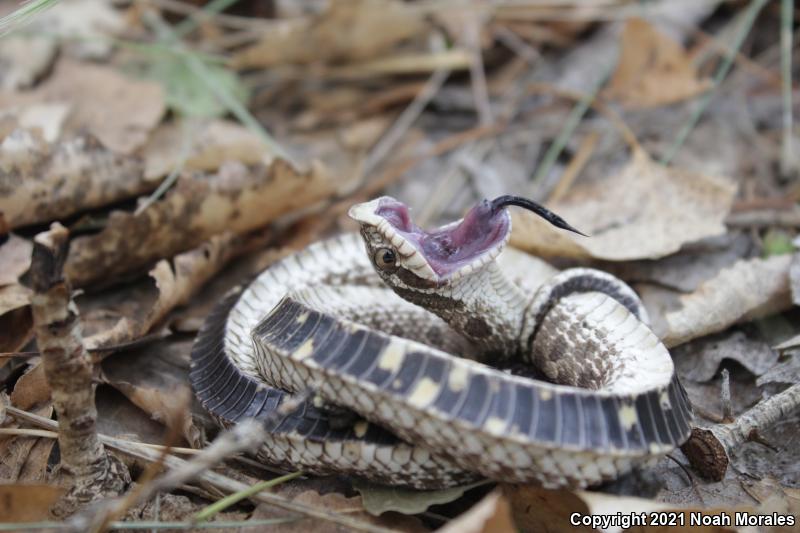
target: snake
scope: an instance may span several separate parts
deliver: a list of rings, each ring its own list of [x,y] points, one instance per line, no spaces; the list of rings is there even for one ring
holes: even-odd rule
[[[382,484],[431,490],[487,479],[557,488],[594,486],[655,463],[689,438],[693,410],[667,350],[650,328],[646,309],[634,290],[619,279],[598,269],[575,267],[559,271],[543,261],[509,245],[512,207],[530,210],[562,230],[581,233],[553,212],[526,198],[508,195],[476,203],[461,219],[429,231],[416,226],[406,205],[387,195],[351,206],[349,215],[361,229],[317,242],[272,264],[245,287],[238,287],[220,301],[207,317],[192,347],[190,381],[199,402],[225,428],[247,418],[262,421],[268,436],[254,455],[266,464],[313,474],[353,476]],[[309,389],[314,392],[292,406],[287,400]]]

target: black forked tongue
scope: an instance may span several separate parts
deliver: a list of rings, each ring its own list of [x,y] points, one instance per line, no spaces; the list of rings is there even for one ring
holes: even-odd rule
[[[589,236],[576,229],[569,224],[562,218],[543,206],[525,198],[517,196],[507,195],[496,198],[490,202],[493,215],[499,211],[499,210],[509,206],[517,206],[528,210],[543,218],[556,227],[563,229],[588,237]]]

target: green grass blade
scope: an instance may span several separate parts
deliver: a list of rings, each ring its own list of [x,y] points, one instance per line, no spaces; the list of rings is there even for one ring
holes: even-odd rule
[[[29,0],[21,5],[18,9],[4,17],[0,18],[0,38],[1,38],[27,24],[37,15],[54,6],[60,0]]]

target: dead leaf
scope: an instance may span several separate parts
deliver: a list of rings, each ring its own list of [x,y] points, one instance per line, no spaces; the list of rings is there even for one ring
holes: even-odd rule
[[[36,141],[42,140],[46,143],[54,143],[60,138],[64,124],[70,112],[70,105],[59,102],[45,102],[41,103],[35,103],[21,107],[6,109],[1,114],[6,118],[15,120],[17,126],[30,131]]]
[[[412,515],[425,512],[430,506],[449,503],[463,496],[467,490],[486,484],[486,480],[468,485],[439,490],[425,491],[373,484],[366,481],[354,479],[353,488],[360,493],[364,509],[371,514],[377,516],[389,511],[397,512],[407,515]]]
[[[216,171],[225,161],[237,161],[245,165],[268,164],[273,160],[272,152],[256,134],[237,123],[223,120],[196,121],[189,123],[173,122],[160,126],[153,134],[144,150],[145,166],[145,178],[151,179],[167,175],[183,161],[185,170]],[[186,146],[187,138],[189,142],[188,151]]]
[[[13,352],[22,348],[32,337],[32,331],[33,325],[29,302],[31,290],[16,283],[11,285],[0,286],[0,352]],[[9,359],[0,359],[0,367],[6,363]]]
[[[642,19],[632,18],[627,21],[620,42],[621,54],[617,68],[607,88],[604,92],[605,97],[619,100],[629,108],[644,108],[661,106],[690,98],[710,88],[712,84],[711,80],[700,79],[697,69],[679,43],[656,29],[653,25]]]
[[[512,533],[518,530],[512,519],[510,504],[500,489],[495,489],[467,511],[449,522],[443,527],[436,531],[440,533]]]
[[[57,441],[51,438],[38,438],[30,449],[26,459],[19,472],[17,480],[21,483],[44,483],[48,481],[48,463],[53,447]]]
[[[119,391],[131,402],[158,422],[173,429],[195,448],[200,446],[200,430],[193,424],[191,416],[185,416],[193,398],[188,378],[191,342],[163,341],[123,354],[119,354],[105,359],[102,364],[102,379]]]
[[[0,208],[12,228],[59,219],[80,211],[101,206],[152,190],[158,183],[143,180],[142,162],[138,159],[115,155],[103,147],[91,136],[81,136],[47,147],[27,130],[19,128],[0,143]]]
[[[512,210],[513,228],[511,244],[538,255],[602,259],[612,261],[659,258],[678,251],[682,245],[725,232],[724,219],[731,207],[736,187],[726,179],[708,176],[661,165],[653,161],[643,150],[637,149],[626,167],[618,174],[600,182],[576,186],[562,202],[548,206],[575,227],[592,237],[586,238],[556,229],[541,218],[528,211]]]
[[[692,292],[703,282],[713,277],[722,269],[741,259],[753,256],[756,251],[752,239],[740,233],[728,234],[701,240],[696,243],[683,246],[679,252],[656,260],[647,260],[610,263],[604,263],[598,266],[630,283],[650,283],[684,293]]]
[[[778,360],[778,354],[762,341],[750,339],[742,331],[735,331],[728,334],[723,334],[691,342],[673,351],[673,356],[676,368],[681,376],[697,382],[705,382],[711,380],[716,373],[723,359],[735,360],[756,377],[760,376],[772,368]]]
[[[35,409],[50,401],[51,390],[46,378],[43,364],[38,360],[32,362],[30,368],[18,379],[10,396],[11,401],[14,406],[25,411],[30,411]]]
[[[122,439],[148,443],[163,444],[166,431],[164,426],[153,419],[147,412],[135,405],[116,389],[107,385],[100,385],[97,389],[95,402],[98,410],[97,429],[100,434]],[[179,446],[186,445],[180,441]]]
[[[165,318],[168,312],[185,302],[211,277],[221,269],[238,250],[243,241],[230,233],[226,233],[215,237],[197,248],[178,255],[171,260],[160,260],[149,274],[151,279],[143,283],[146,287],[134,286],[123,288],[118,298],[124,302],[124,307],[118,310],[121,317],[111,328],[102,329],[98,332],[87,337],[84,342],[88,348],[96,348],[121,344],[144,336],[155,325]]]
[[[16,485],[0,485],[0,522],[30,522],[45,521],[49,519],[49,508],[63,495],[64,489],[51,485],[28,485],[18,484]]]
[[[30,35],[6,35],[0,42],[0,63],[3,67],[0,71],[0,90],[16,90],[30,87],[42,77],[51,66],[57,52],[57,44],[54,38]]]
[[[25,436],[5,436],[0,436],[0,481],[8,483],[16,482],[23,471],[30,454],[36,444],[38,439]],[[53,411],[52,404],[48,403],[34,410],[35,414],[48,418],[51,416]],[[7,419],[3,427],[18,427],[14,419]]]
[[[110,0],[60,0],[57,4],[36,18],[33,22],[31,28],[34,32],[38,30],[50,36],[56,36],[62,40],[61,46],[70,56],[85,59],[102,59],[108,56],[113,48],[113,41],[107,37],[122,33],[126,27],[124,15],[121,11],[114,8],[114,2]],[[80,35],[80,40],[74,37]]]
[[[57,103],[70,105],[71,112],[65,124],[65,131],[72,133],[86,131],[99,140],[102,145],[115,153],[129,155],[145,144],[150,132],[160,121],[166,109],[163,90],[158,83],[130,78],[111,67],[62,59],[57,65],[52,75],[36,89],[24,92],[0,92],[0,108],[19,108],[42,103]]]
[[[771,383],[786,384],[792,384],[800,382],[800,354],[796,352],[786,355],[786,360],[776,365],[759,377],[755,384],[760,387]]]
[[[764,259],[758,258],[740,261],[728,268],[724,269],[715,277],[702,284],[695,292],[681,297],[682,308],[666,315],[668,330],[662,339],[668,347],[675,346],[704,335],[721,331],[736,323],[750,320],[788,309],[792,305],[789,284],[789,269],[792,258],[787,254]]]
[[[339,493],[330,493],[322,495],[312,489],[296,495],[292,500],[319,509],[324,509],[335,513],[342,514],[366,524],[390,529],[403,532],[423,532],[428,531],[416,517],[402,515],[394,513],[387,513],[380,517],[372,516],[362,508],[359,497],[353,497],[349,498]],[[252,531],[276,533],[304,533],[310,531],[325,533],[338,533],[346,530],[342,526],[322,520],[308,518],[303,520],[282,524],[266,526],[262,528],[244,528],[239,531],[243,533]],[[262,504],[257,507],[251,518],[256,519],[265,519],[286,516],[286,511]]]
[[[118,211],[112,212],[103,231],[95,235],[75,238],[72,242],[64,272],[75,286],[83,286],[99,277],[112,282],[118,275],[140,269],[163,257],[169,257],[198,245],[213,236],[227,231],[242,233],[261,227],[282,215],[314,203],[328,196],[333,191],[333,184],[320,165],[314,164],[311,171],[300,173],[283,160],[276,160],[268,167],[247,168],[237,163],[226,163],[215,176],[183,176],[165,197],[137,215]]]
[[[10,234],[7,241],[0,246],[0,286],[16,283],[18,276],[26,271],[30,263],[31,252],[33,247],[31,241],[20,237],[14,234]]]
[[[336,0],[329,3],[329,8],[312,19],[294,19],[279,28],[271,28],[258,43],[234,55],[232,59],[232,66],[237,69],[248,68],[263,68],[283,64],[305,64],[315,62],[336,62],[363,61],[383,54],[401,42],[422,33],[428,26],[420,11],[402,2],[394,0]]]
[[[762,514],[771,515],[775,513],[782,515],[794,515],[796,522],[800,517],[800,489],[781,485],[775,479],[767,478],[761,480],[748,482],[747,493],[760,502],[758,512]],[[799,529],[797,521],[793,527],[785,527],[777,526],[766,528],[770,533],[795,532]]]
[[[724,513],[730,517],[732,524],[734,512],[745,510],[740,508],[732,509],[684,508],[669,504],[637,497],[619,496],[598,492],[543,489],[531,486],[518,486],[504,485],[503,492],[510,502],[515,523],[521,531],[557,533],[588,533],[598,531],[609,533],[619,533],[623,531],[634,533],[693,533],[697,532],[714,533],[735,533],[737,529],[719,526],[691,526],[689,513],[698,511],[705,515]],[[666,526],[653,525],[649,519],[651,512],[673,512],[683,515],[684,526],[679,524]],[[647,519],[645,525],[612,523],[603,525],[598,521],[615,517],[629,518],[633,516]]]

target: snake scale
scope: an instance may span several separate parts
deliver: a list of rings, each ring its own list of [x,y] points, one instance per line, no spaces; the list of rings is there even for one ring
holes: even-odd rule
[[[345,473],[384,483],[429,489],[455,485],[483,477],[555,487],[587,486],[609,480],[659,458],[685,441],[690,431],[692,409],[666,349],[648,327],[645,309],[633,290],[611,275],[585,267],[558,271],[507,245],[511,230],[510,205],[530,209],[560,228],[577,232],[555,214],[519,196],[480,201],[460,220],[429,232],[415,226],[405,205],[387,196],[351,207],[350,216],[360,224],[360,234],[347,234],[317,243],[270,266],[245,288],[226,297],[208,317],[194,344],[190,380],[201,403],[223,426],[251,416],[264,421],[270,436],[257,453],[260,461],[317,474]],[[287,414],[276,410],[289,395],[312,387],[317,394]]]

